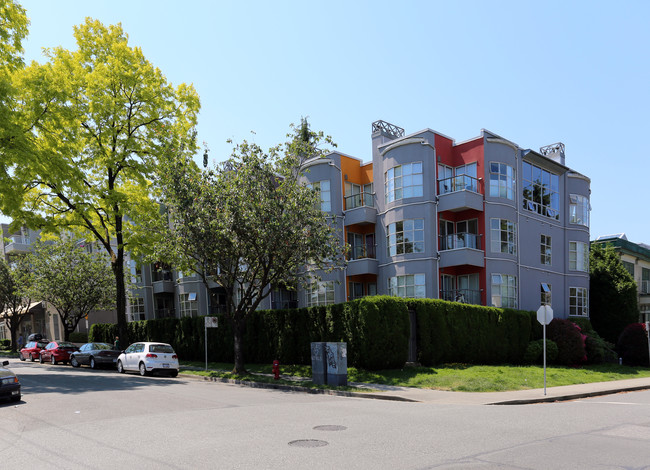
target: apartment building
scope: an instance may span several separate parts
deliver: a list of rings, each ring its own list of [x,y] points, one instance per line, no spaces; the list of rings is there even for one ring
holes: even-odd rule
[[[599,237],[591,243],[597,243],[607,245],[612,245],[620,257],[623,265],[632,276],[636,282],[638,287],[638,302],[640,314],[640,321],[650,321],[650,245],[630,242],[624,233]]]
[[[337,151],[305,163],[305,183],[321,192],[321,206],[350,248],[345,269],[320,274],[321,279],[298,291],[277,289],[260,305],[261,309],[311,306],[332,303],[378,294],[417,298],[437,298],[474,304],[535,310],[543,303],[551,304],[556,317],[588,316],[589,280],[588,276],[590,179],[566,166],[564,145],[560,143],[535,150],[521,148],[515,143],[484,129],[478,137],[460,142],[428,128],[406,136],[404,129],[383,121],[372,123],[372,157],[368,162]],[[193,316],[224,311],[225,295],[216,284],[207,291],[196,276],[184,276],[164,266],[139,266],[132,260],[132,279],[137,281],[130,304],[131,320],[176,316]]]

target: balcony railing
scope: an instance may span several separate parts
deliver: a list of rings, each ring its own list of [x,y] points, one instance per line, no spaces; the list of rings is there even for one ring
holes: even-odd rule
[[[371,258],[374,259],[376,258],[376,245],[360,245],[358,246],[352,246],[348,254],[348,260],[355,260]]]
[[[153,282],[162,281],[172,281],[173,279],[171,271],[165,270],[161,271],[154,271],[153,270],[152,277]]]
[[[440,236],[440,251],[455,249],[466,248],[481,249],[480,241],[481,235],[479,234],[465,233],[461,232],[444,236]]]
[[[345,210],[353,209],[359,207],[374,207],[374,195],[375,194],[371,193],[364,192],[362,193],[344,197],[345,203]]]
[[[481,297],[480,290],[462,289],[456,289],[452,290],[445,290],[441,291],[441,299],[449,301],[453,301],[457,302],[477,305],[481,305]]]
[[[468,175],[459,175],[457,176],[438,180],[438,193],[442,195],[443,194],[466,190],[478,192],[478,179]]]

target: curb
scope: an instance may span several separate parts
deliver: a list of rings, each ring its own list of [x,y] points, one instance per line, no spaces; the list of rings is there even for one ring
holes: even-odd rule
[[[348,397],[376,399],[390,401],[415,402],[420,402],[420,401],[394,395],[385,395],[374,393],[368,393],[345,391],[326,389],[315,389],[293,385],[254,382],[216,377],[210,377],[179,373],[179,376],[210,382],[217,382],[244,386],[254,388],[280,390],[313,394],[319,394]]]
[[[542,403],[548,403],[565,401],[569,401],[577,399],[616,394],[621,393],[644,390],[650,389],[650,385],[644,385],[642,386],[637,386],[607,390],[596,391],[570,394],[560,396],[540,398],[512,400],[490,403],[487,405],[520,405]]]

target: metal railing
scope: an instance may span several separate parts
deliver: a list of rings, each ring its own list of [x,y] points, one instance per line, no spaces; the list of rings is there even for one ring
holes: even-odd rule
[[[438,194],[444,194],[466,190],[478,192],[478,179],[468,175],[459,175],[457,176],[451,177],[438,180]]]
[[[477,305],[481,305],[481,295],[480,290],[463,289],[455,289],[451,290],[445,290],[441,291],[441,299],[449,301],[453,301],[457,302]]]
[[[359,207],[374,207],[374,193],[361,192],[361,193],[352,195],[344,197],[345,205],[345,210],[353,209]]]
[[[454,249],[465,248],[481,249],[480,239],[482,235],[478,234],[467,233],[461,232],[462,233],[457,233],[439,237],[440,241],[440,249],[441,251]]]
[[[376,245],[360,245],[358,246],[352,246],[348,254],[348,260],[355,260],[371,258],[373,259],[376,258]]]
[[[152,277],[153,282],[162,281],[172,281],[173,279],[171,271],[165,270],[161,271],[154,271],[153,270]]]

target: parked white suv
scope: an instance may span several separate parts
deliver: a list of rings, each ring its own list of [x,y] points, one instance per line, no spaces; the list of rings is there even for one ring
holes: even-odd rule
[[[178,357],[171,345],[163,343],[151,342],[140,342],[132,344],[123,352],[118,356],[116,365],[118,372],[123,373],[126,371],[138,371],[141,376],[149,375],[155,372],[162,372],[170,375],[175,378],[178,375],[179,367]]]

